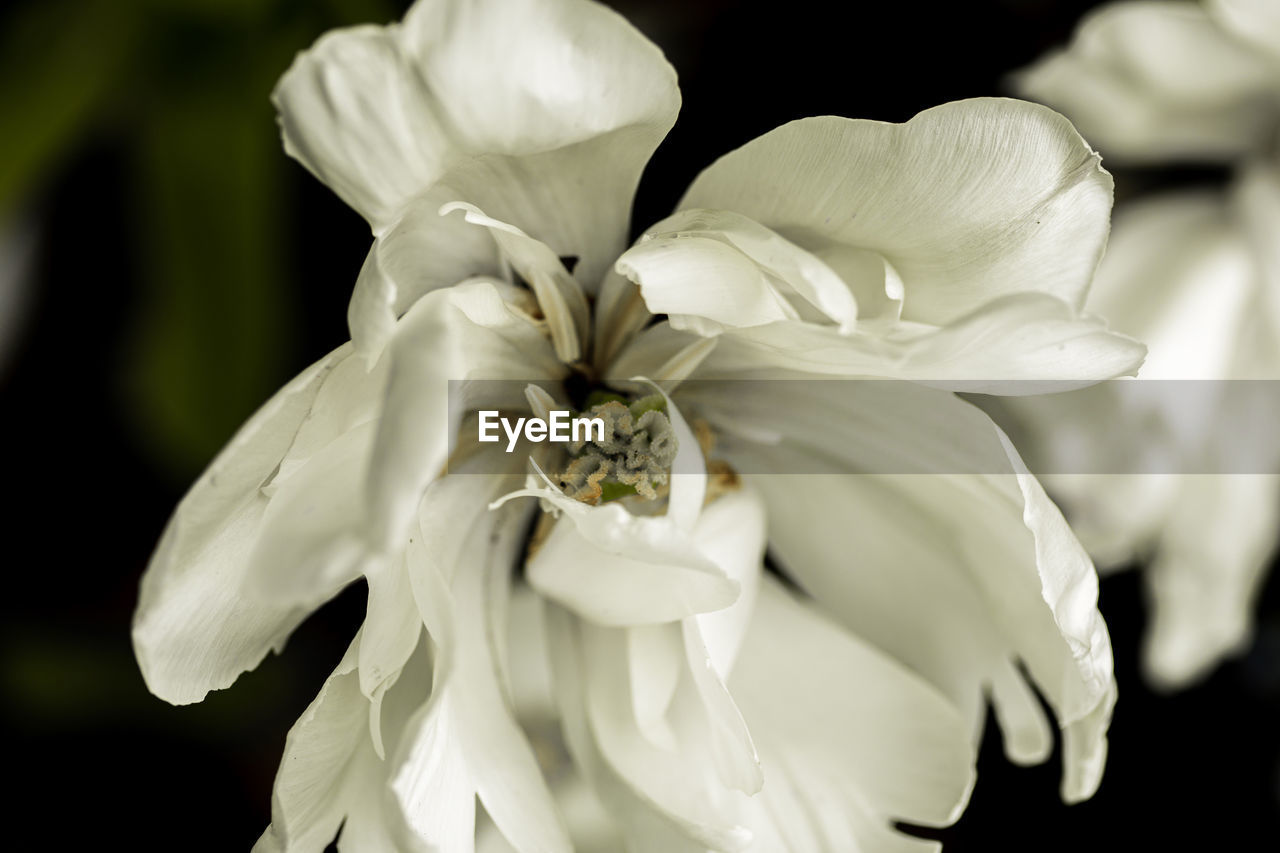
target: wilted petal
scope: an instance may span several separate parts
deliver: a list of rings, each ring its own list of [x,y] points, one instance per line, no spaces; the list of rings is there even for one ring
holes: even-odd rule
[[[319,694],[290,731],[273,790],[272,823],[254,849],[259,852],[305,853],[326,849],[342,825],[338,848],[345,853],[401,853],[405,851],[425,852],[425,848],[398,816],[388,809],[387,765],[376,756],[368,734],[368,702],[361,693],[356,668],[360,634]],[[413,674],[390,692],[388,718],[391,743],[396,744],[409,713],[426,699],[430,668],[421,645],[410,669]]]
[[[260,851],[321,850],[334,839],[345,816],[341,801],[343,774],[359,744],[367,719],[367,704],[361,695],[355,670],[357,644],[353,645],[289,734],[281,767],[276,779],[272,805],[272,823],[254,849]]]
[[[917,432],[911,424],[935,424],[941,431],[936,441],[907,445],[919,453],[918,470],[948,471],[957,448],[970,449],[979,464],[989,463],[994,442],[1004,451],[1007,474],[789,476],[806,454],[817,453],[837,470],[864,471],[866,443],[841,430],[841,409],[876,405],[877,383],[864,383],[854,402],[834,396],[806,401],[779,388],[775,420],[760,425],[779,429],[787,439],[771,449],[758,449],[738,466],[741,470],[782,472],[751,477],[768,503],[772,544],[782,564],[815,598],[857,632],[926,677],[962,708],[977,731],[982,718],[982,693],[1005,682],[1011,660],[1021,660],[1076,742],[1079,755],[1067,757],[1063,795],[1068,801],[1088,797],[1098,783],[1105,746],[1105,714],[1098,713],[1113,688],[1110,642],[1097,607],[1097,578],[1091,563],[1058,513],[1002,435],[984,414],[950,395],[890,397],[906,436]],[[1019,711],[1035,708],[1017,694],[997,689],[993,700],[1002,704],[1002,693],[1018,704],[1000,717],[1017,728],[1005,738],[1012,758],[1027,761],[1047,751],[1043,721]],[[1087,743],[1079,743],[1084,728],[1091,734]]]
[[[502,614],[510,572],[519,557],[529,516],[519,505],[489,511],[487,502],[510,485],[504,477],[472,473],[454,473],[434,483],[422,503],[419,532],[410,550],[414,576],[414,594],[429,629],[437,626],[441,663],[434,689],[448,692],[448,708],[422,712],[411,726],[412,739],[397,761],[396,790],[406,814],[420,814],[419,820],[432,820],[438,806],[428,794],[442,784],[439,773],[454,772],[442,758],[451,747],[461,751],[463,766],[487,812],[507,838],[520,850],[557,851],[571,848],[530,745],[512,717],[501,688],[496,650],[503,647]],[[478,471],[501,470],[493,459],[472,461]],[[445,610],[447,624],[441,625],[442,600],[446,595],[452,607]]]
[[[636,629],[597,628],[553,606],[548,609],[547,625],[560,715],[570,754],[637,851],[743,850],[752,837],[745,823],[748,801],[743,793],[725,789],[705,744],[679,740],[679,733],[668,730],[657,743],[652,725],[641,727],[633,692],[635,681],[629,674],[628,634]],[[692,690],[686,663],[682,661],[679,692]],[[660,630],[680,633],[679,626],[669,624]]]
[[[875,250],[892,264],[905,284],[904,319],[945,324],[998,295],[1031,289],[1055,295],[1078,310],[1106,240],[1112,182],[1094,154],[1064,118],[1042,107],[1012,100],[974,99],[932,108],[901,125],[830,117],[804,119],[787,124],[726,155],[702,173],[681,202],[681,208],[720,208],[744,214],[819,256],[833,245]]]
[[[1108,4],[1091,13],[1081,24],[1069,48],[1047,56],[1017,76],[1019,92],[1063,111],[1106,156],[1141,161],[1168,159],[1231,159],[1261,144],[1278,114],[1274,95],[1280,76],[1266,56],[1252,52],[1194,3],[1123,2]]]
[[[397,29],[367,25],[326,33],[310,50],[300,53],[271,96],[278,110],[285,149],[380,230],[411,197],[430,188],[453,158],[452,143],[428,103],[428,92],[401,47]]]
[[[384,415],[378,429],[369,470],[364,507],[370,547],[390,551],[403,544],[425,488],[444,466],[450,441],[459,424],[449,422],[449,380],[559,378],[566,368],[555,358],[543,326],[508,301],[510,286],[479,279],[425,295],[401,321],[387,355],[392,361]]]
[[[149,690],[178,705],[201,700],[209,690],[227,687],[241,672],[255,667],[270,649],[278,649],[307,612],[305,608],[249,600],[242,594],[252,550],[269,500],[262,490],[300,431],[330,373],[350,357],[350,347],[343,346],[308,369],[279,392],[246,423],[187,494],[171,518],[145,574],[133,627],[134,649]]]
[[[601,627],[550,607],[558,701],[571,752],[639,849],[683,849],[694,839],[718,849],[739,849],[750,836],[742,822],[748,804],[743,795],[758,791],[762,782],[758,759],[744,722],[724,684],[753,609],[764,544],[764,517],[759,499],[746,490],[714,500],[704,511],[694,532],[699,547],[742,587],[744,594],[728,609],[670,624],[621,629]]]
[[[362,482],[366,474],[371,446],[378,424],[373,422],[361,425],[334,440],[296,467],[287,478],[276,478],[272,483],[270,502],[262,516],[261,531],[248,557],[246,593],[263,600],[313,609],[366,570],[365,551],[358,534]]]
[[[920,679],[790,595],[774,580],[766,578],[730,685],[761,748],[766,776],[761,798],[767,815],[790,849],[833,850],[837,849],[910,850],[921,845],[891,831],[893,820],[937,826],[953,822],[965,804],[975,774],[967,724],[948,702]]]
[[[402,555],[394,561],[378,565],[366,574],[369,590],[366,617],[359,647],[359,671],[361,692],[371,701],[370,720],[373,745],[380,759],[386,757],[381,731],[381,706],[384,693],[395,683],[418,643],[423,624],[413,597],[405,559]]]
[[[674,120],[680,102],[674,74],[659,51],[614,11],[585,0],[450,0],[414,4],[402,24],[331,32],[296,60],[274,91],[287,149],[368,219],[378,234],[392,224],[406,204],[443,181],[459,191],[458,195],[552,246],[558,254],[580,257],[579,276],[592,289],[625,241],[631,198],[643,166]],[[453,280],[483,272],[477,268],[455,269]]]
[[[396,805],[414,837],[422,842],[424,850],[452,853],[467,853],[474,848],[476,788],[468,767],[464,741],[459,735],[459,713],[453,701],[453,692],[448,682],[437,678],[429,702],[422,706],[406,726],[408,735],[400,753],[391,760],[389,785]]]

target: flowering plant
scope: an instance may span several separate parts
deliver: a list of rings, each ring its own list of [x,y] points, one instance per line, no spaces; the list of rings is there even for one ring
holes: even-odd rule
[[[340,831],[343,850],[472,849],[478,799],[496,831],[518,850],[562,850],[597,839],[576,805],[585,795],[630,849],[914,849],[892,822],[945,825],[962,810],[973,780],[973,741],[992,701],[1014,761],[1043,761],[1054,740],[1028,679],[1043,692],[1064,730],[1064,798],[1088,798],[1099,784],[1115,687],[1093,567],[1060,515],[994,423],[949,390],[976,380],[997,394],[1018,378],[1093,381],[1135,371],[1144,348],[1079,311],[1108,230],[1111,180],[1070,124],[1048,109],[1012,100],[969,100],[932,109],[901,125],[833,118],[794,121],[725,156],[701,174],[674,212],[627,249],[628,209],[644,163],[675,120],[680,100],[673,72],[657,50],[613,12],[584,0],[422,0],[397,24],[332,32],[299,57],[275,91],[287,150],[369,220],[375,239],[350,301],[351,341],[303,372],[247,423],[180,504],[145,575],[133,639],[148,686],[170,702],[196,702],[275,650],[313,608],[359,577],[369,583],[368,616],[348,652],[289,736],[262,850],[320,850]],[[518,455],[473,439],[480,410],[541,416],[568,406],[607,422],[606,438],[566,449],[522,443]],[[551,706],[570,771],[533,746],[517,722]],[[825,400],[798,378],[908,379],[860,384],[856,396]],[[775,379],[751,397],[693,380]],[[976,456],[994,473],[923,476]],[[762,570],[767,546],[797,590]],[[797,459],[820,460],[828,475],[794,475]],[[522,688],[546,656],[551,683]],[[888,456],[902,474],[859,474]],[[467,383],[462,405],[450,405],[450,380]]]

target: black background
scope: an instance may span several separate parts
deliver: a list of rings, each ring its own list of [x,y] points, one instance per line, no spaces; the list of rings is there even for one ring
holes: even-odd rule
[[[10,796],[5,821],[11,849],[247,850],[269,820],[270,787],[286,732],[343,651],[362,615],[364,590],[352,588],[305,624],[279,655],[201,705],[175,709],[148,694],[132,660],[128,629],[137,583],[155,540],[192,474],[157,463],[130,413],[123,355],[139,304],[140,236],[130,216],[136,193],[117,137],[106,131],[84,138],[61,170],[44,182],[33,209],[43,222],[37,283],[21,340],[0,381],[0,446],[4,453],[5,532],[0,668]],[[821,113],[900,121],[927,107],[958,98],[1005,93],[1002,77],[1066,38],[1087,3],[1052,0],[879,4],[718,0],[696,3],[621,0],[614,4],[665,51],[679,73],[685,102],[680,121],[648,168],[635,209],[639,227],[664,216],[698,170],[726,151],[789,119]],[[1131,571],[1103,582],[1101,606],[1112,631],[1121,696],[1111,733],[1111,756],[1101,791],[1091,802],[1068,808],[1057,802],[1058,765],[1016,769],[1001,757],[998,731],[989,726],[972,803],[956,827],[937,833],[952,851],[1029,850],[1276,849],[1280,826],[1280,580],[1264,589],[1257,643],[1249,654],[1220,668],[1205,684],[1171,697],[1153,695],[1136,671],[1139,636],[1146,617],[1139,578]],[[370,239],[362,220],[281,153],[277,168],[287,175],[280,213],[289,273],[280,280],[296,320],[272,388],[345,339],[345,303]],[[1118,174],[1119,189],[1187,179],[1184,172]],[[262,122],[273,121],[265,91],[243,92],[262,103]],[[40,844],[11,844],[28,834]]]

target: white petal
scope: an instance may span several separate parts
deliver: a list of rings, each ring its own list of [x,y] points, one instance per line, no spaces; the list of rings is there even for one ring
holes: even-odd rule
[[[1274,94],[1278,76],[1263,55],[1252,52],[1213,21],[1197,3],[1128,2],[1107,4],[1085,18],[1068,48],[1048,56],[1020,74],[1016,84],[1022,93],[1063,111],[1106,156],[1140,162],[1167,159],[1231,159],[1261,144],[1277,116]]]
[[[1207,12],[1236,36],[1251,43],[1257,48],[1280,59],[1280,10],[1269,0],[1206,0]]]
[[[385,758],[381,729],[381,706],[383,695],[395,682],[417,645],[423,624],[412,594],[409,575],[403,555],[392,563],[379,565],[367,574],[369,593],[366,617],[359,646],[359,671],[361,692],[371,701],[370,716],[372,742],[379,758]]]
[[[765,761],[765,786],[762,796],[783,836],[821,838],[811,849],[893,849],[892,821],[938,826],[953,822],[965,805],[974,777],[974,759],[967,724],[947,701],[920,679],[788,594],[777,581],[766,577],[731,686],[758,741]]]
[[[696,534],[699,550],[724,570],[727,576],[738,583],[740,591],[738,598],[731,607],[718,611],[701,613],[696,618],[697,630],[716,671],[721,679],[728,679],[744,635],[751,620],[758,587],[766,541],[766,517],[763,502],[754,490],[745,486],[721,496],[708,505],[699,518]]]
[[[577,700],[561,692],[561,702],[585,701],[592,734],[590,746],[577,745],[579,754],[585,750],[602,764],[589,772],[612,793],[614,805],[643,827],[655,822],[682,835],[737,846],[746,837],[736,823],[746,802],[732,792],[756,793],[762,784],[759,762],[749,733],[722,680],[732,665],[752,610],[764,546],[763,514],[759,499],[746,490],[716,499],[701,516],[695,533],[699,548],[741,584],[745,594],[727,610],[672,625],[616,630],[581,624],[561,639],[582,646],[570,656],[581,661],[585,695]],[[578,666],[560,660],[558,666]]]
[[[285,149],[373,224],[375,230],[389,221],[409,198],[430,188],[454,156],[451,141],[438,127],[439,120],[427,104],[428,94],[403,51],[395,29],[372,26],[362,26],[326,33],[311,49],[298,55],[271,95],[279,113]]]
[[[731,819],[727,822],[717,820],[713,810],[702,823],[695,819],[692,826],[639,796],[601,752],[588,713],[581,631],[585,626],[568,612],[553,606],[548,608],[546,622],[559,711],[568,748],[577,766],[616,821],[631,847],[639,853],[697,853],[711,846],[715,849],[741,849],[749,840],[748,830]],[[686,776],[671,787],[683,794],[689,784]],[[657,768],[657,762],[642,762],[642,766]],[[697,843],[692,838],[708,836],[709,840]],[[625,696],[627,688],[619,687],[620,695]],[[690,798],[686,798],[685,807],[690,807]]]
[[[355,669],[360,638],[358,634],[344,658],[325,684],[319,694],[290,731],[273,790],[272,823],[254,850],[305,851],[325,850],[342,824],[339,850],[379,853],[426,852],[419,839],[414,838],[399,816],[386,810],[387,767],[375,754],[367,732],[368,702],[361,694]],[[430,669],[422,645],[409,670],[413,676],[404,678],[388,695],[388,720],[392,744],[398,739],[409,714],[425,701]]]
[[[1259,282],[1249,314],[1244,319],[1237,362],[1232,369],[1232,378],[1265,379],[1276,378],[1280,354],[1280,249],[1274,236],[1280,226],[1280,168],[1264,160],[1248,164],[1240,173],[1231,195],[1232,208],[1239,219],[1258,268]]]
[[[1155,196],[1129,205],[1117,215],[1107,255],[1098,272],[1088,309],[1106,318],[1116,330],[1142,340],[1150,350],[1139,375],[1148,379],[1215,379],[1227,376],[1247,301],[1258,275],[1244,235],[1233,223],[1222,196],[1197,192]]]
[[[443,217],[461,209],[467,223],[487,228],[508,262],[530,285],[547,320],[558,357],[566,363],[577,361],[582,353],[582,345],[589,331],[590,310],[581,287],[556,256],[545,244],[530,237],[518,228],[487,216],[475,206],[460,202],[450,202],[439,209]]]
[[[672,703],[672,722],[686,755],[698,749],[708,750],[720,780],[727,788],[751,795],[759,792],[764,782],[759,758],[746,724],[716,667],[716,662],[703,641],[701,627],[696,620],[686,620],[681,624],[689,678],[687,684],[678,687]],[[744,623],[750,619],[751,608],[743,608],[745,614]]]
[[[920,470],[950,471],[948,456],[971,448],[980,464],[989,464],[992,440],[1004,449],[1008,474],[898,475],[841,476],[835,471],[860,469],[859,456],[867,446],[850,431],[844,442],[841,407],[875,406],[879,383],[864,383],[854,402],[834,395],[799,408],[776,406],[793,425],[789,442],[803,452],[776,446],[738,464],[739,470],[798,470],[804,454],[819,453],[834,470],[827,476],[766,475],[751,477],[768,503],[772,542],[782,563],[803,586],[857,632],[925,676],[962,708],[977,729],[982,714],[981,695],[986,686],[1003,679],[1010,660],[1021,659],[1068,731],[1088,729],[1092,738],[1068,761],[1063,796],[1071,801],[1091,795],[1102,767],[1093,760],[1104,747],[1105,714],[1099,714],[1113,683],[1109,640],[1098,609],[1095,571],[1058,512],[997,429],[981,412],[949,395],[887,397],[909,437],[912,423],[933,424],[940,434],[933,442],[901,445],[925,455]],[[1020,726],[1007,737],[1012,757],[1025,762],[1041,751],[1041,722],[1012,708],[1001,720]]]
[[[688,532],[671,515],[653,516],[640,516],[632,514],[616,502],[593,507],[568,497],[538,470],[543,480],[543,487],[514,490],[491,504],[496,508],[515,498],[536,496],[564,514],[584,540],[605,553],[649,563],[677,566],[719,574],[714,565],[699,554]]]
[[[263,600],[313,609],[365,570],[364,554],[357,527],[361,511],[361,484],[367,473],[369,454],[378,424],[372,421],[345,433],[293,469],[287,478],[273,480],[271,500],[262,517],[261,531],[248,557],[246,593]]]
[[[331,33],[295,61],[274,92],[288,150],[370,220],[377,233],[385,229],[407,202],[443,181],[462,193],[458,195],[552,246],[558,254],[580,256],[579,276],[593,288],[625,240],[631,198],[643,166],[673,122],[680,102],[673,71],[656,48],[615,12],[584,0],[450,0],[415,3],[400,26],[359,28]],[[454,280],[482,272],[460,268]]]
[[[681,208],[717,208],[739,212],[819,255],[834,244],[878,251],[898,271],[905,285],[904,318],[938,324],[957,318],[997,295],[1031,289],[1053,294],[1078,309],[1105,243],[1112,184],[1093,153],[1066,120],[1045,108],[1012,100],[975,99],[929,109],[902,125],[829,117],[804,119],[782,126],[720,159],[698,177],[681,203]]]
[[[457,423],[449,422],[449,380],[558,378],[564,372],[539,324],[512,306],[493,282],[473,281],[425,295],[402,320],[386,356],[392,359],[384,416],[380,422],[370,465],[364,509],[371,548],[391,551],[406,540],[409,527],[425,488],[443,467]]]
[[[892,328],[900,321],[906,292],[904,284],[896,269],[878,252],[851,246],[832,244],[814,254],[838,275],[856,297],[858,328],[872,333]]]
[[[798,319],[798,315],[771,283],[762,269],[736,248],[707,236],[669,236],[646,241],[629,250],[619,260],[618,270],[640,285],[647,307],[651,312],[669,314],[672,327],[708,336],[718,334],[726,328],[747,327],[788,319]]]
[[[682,731],[670,732],[662,743],[656,743],[634,715],[637,704],[630,693],[635,682],[628,676],[628,632],[635,629],[597,628],[553,608],[548,614],[554,672],[561,715],[571,754],[624,830],[624,836],[641,850],[683,849],[691,840],[716,850],[741,850],[751,837],[742,821],[747,800],[743,794],[725,789],[709,743],[700,739],[710,734],[709,727],[692,725],[695,710],[703,707],[691,681],[690,660],[681,664]],[[667,625],[662,630],[681,633],[678,625]]]
[[[725,326],[748,326],[798,317],[836,324],[841,331],[851,331],[857,318],[857,305],[848,285],[818,258],[745,216],[725,210],[683,210],[647,230],[640,243],[621,255],[616,268],[638,283],[651,312],[670,315],[673,326],[713,334]]]
[[[842,335],[830,328],[803,323],[778,323],[736,331],[722,339],[700,366],[696,378],[781,378],[799,374],[915,380],[938,387],[994,394],[1024,394],[1064,390],[1065,383],[1087,384],[1136,372],[1146,352],[1143,344],[1109,330],[1099,318],[1079,315],[1070,306],[1047,294],[1023,293],[1001,297],[942,328],[904,323],[888,336]]]
[[[598,370],[605,370],[612,362],[615,354],[649,323],[651,316],[636,285],[612,268],[606,275],[600,287],[594,307],[592,362]],[[645,375],[656,376],[653,372],[637,371]]]
[[[468,799],[474,800],[474,790],[458,775],[449,776],[450,785],[436,788],[440,799],[454,806],[450,813],[433,815],[425,823],[399,810],[392,790],[395,759],[385,760],[376,755],[369,737],[362,733],[362,743],[346,773],[344,797],[347,815],[338,844],[340,853],[361,853],[365,850],[392,853],[432,853],[431,842],[440,839],[439,826],[457,827]],[[382,710],[387,755],[397,756],[408,750],[414,736],[413,721],[425,711],[434,692],[434,669],[427,642],[418,644],[395,684],[383,695]],[[462,834],[465,844],[470,842],[474,828],[468,825]],[[468,848],[442,846],[444,850]]]
[[[392,758],[390,783],[395,802],[414,836],[426,843],[428,850],[444,853],[469,853],[474,847],[476,789],[468,767],[464,741],[459,735],[459,714],[453,702],[450,686],[438,680],[429,702],[420,709],[406,727],[408,735],[399,754]]]
[[[307,370],[274,397],[246,423],[195,484],[173,514],[144,576],[133,628],[134,649],[150,691],[178,705],[201,700],[209,690],[227,687],[241,672],[255,667],[270,649],[278,649],[307,612],[302,609],[246,600],[242,593],[251,550],[269,499],[260,491],[296,437],[330,371],[349,357],[350,348],[343,346]]]
[[[677,453],[672,463],[670,491],[666,516],[684,533],[694,531],[704,504],[707,486],[707,469],[700,445],[679,409],[664,389],[647,379],[639,378],[664,398],[674,437],[677,441]]]
[[[360,693],[356,673],[355,643],[325,683],[320,692],[289,733],[281,765],[275,781],[272,804],[272,823],[258,846],[281,851],[322,849],[334,839],[344,818],[341,800],[343,773],[360,743],[367,717],[367,705]]]
[[[1252,636],[1252,610],[1258,587],[1277,545],[1276,518],[1280,516],[1280,482],[1272,475],[1188,475],[1180,478],[1178,497],[1156,545],[1156,556],[1144,575],[1155,611],[1144,651],[1144,664],[1149,678],[1162,687],[1181,687],[1201,678],[1223,658],[1244,648]]]
[[[620,347],[613,362],[602,368],[601,376],[612,385],[624,382],[637,375],[651,377],[669,390],[679,381],[697,372],[703,362],[719,342],[719,337],[706,338],[691,332],[674,329],[668,321],[663,320],[645,328]],[[679,374],[672,376],[667,372],[679,353],[693,356],[693,360]]]
[[[666,391],[671,392],[684,380],[694,375],[719,342],[718,337],[703,337],[693,333],[674,330],[668,321],[660,321],[636,335],[621,349],[613,363],[602,370],[601,377],[616,386],[623,387],[633,377],[639,375],[650,377]]]
[[[529,582],[535,589],[600,625],[638,625],[669,621],[730,606],[739,596],[740,585],[714,557],[724,557],[714,547],[703,547],[707,535],[718,535],[714,518],[705,530],[698,525],[706,488],[706,470],[699,444],[674,403],[656,385],[649,384],[664,396],[679,447],[672,467],[667,512],[660,516],[636,516],[616,502],[594,508],[570,499],[547,480],[545,489],[521,490],[504,497],[538,496],[566,514],[528,564]]]
[[[348,309],[348,322],[353,343],[358,351],[370,359],[376,358],[393,332],[396,319],[401,316],[424,294],[474,276],[500,277],[505,274],[502,257],[489,235],[457,217],[442,217],[439,212],[442,205],[457,198],[457,190],[438,184],[432,190],[408,203],[376,239],[359,273]]]
[[[611,554],[590,542],[570,520],[564,519],[559,522],[527,565],[528,581],[538,592],[598,624],[618,626],[661,623],[727,607],[738,597],[739,587],[714,565],[700,559],[693,566],[631,559],[621,554]]]
[[[496,651],[504,642],[496,600],[520,554],[528,515],[515,505],[490,512],[486,502],[508,485],[500,477],[454,474],[434,484],[422,505],[421,527],[422,547],[415,554],[429,563],[457,562],[438,575],[430,564],[415,569],[414,591],[429,629],[440,622],[438,597],[446,594],[432,578],[449,577],[449,593],[456,612],[449,615],[447,630],[440,632],[442,670],[435,687],[449,690],[451,710],[446,724],[426,714],[421,720],[414,749],[438,755],[450,740],[457,742],[476,791],[490,816],[512,844],[522,850],[552,851],[570,849],[569,839],[558,815],[532,749],[512,717],[500,685]],[[406,755],[401,792],[429,790],[436,782],[429,779],[410,785],[421,765]]]

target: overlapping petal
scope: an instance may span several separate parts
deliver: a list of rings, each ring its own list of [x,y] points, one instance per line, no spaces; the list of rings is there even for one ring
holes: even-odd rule
[[[912,841],[892,829],[893,820],[940,827],[954,821],[966,803],[975,776],[967,724],[939,693],[784,590],[776,580],[766,578],[730,685],[758,741],[764,761],[765,785],[760,796],[763,815],[785,842],[779,849],[800,850],[868,849],[879,850],[930,849],[931,845]],[[758,843],[752,850],[771,849]]]
[[[740,470],[762,472],[749,478],[765,497],[771,522],[770,542],[784,568],[851,629],[921,673],[959,705],[975,728],[982,722],[983,695],[990,690],[1006,736],[1006,749],[1015,761],[1043,761],[1053,741],[1028,687],[1013,667],[1020,660],[1057,713],[1075,752],[1064,757],[1064,799],[1088,798],[1098,784],[1114,685],[1108,636],[1097,607],[1097,579],[1092,565],[1058,512],[988,417],[950,394],[894,383],[861,383],[857,394],[812,396],[812,383],[777,382],[771,399],[758,408],[786,412],[786,423],[761,411],[752,423],[785,436],[775,446],[725,443],[724,453]],[[902,430],[880,433],[885,444],[903,435],[897,457],[906,465],[900,474],[793,476],[811,453],[835,471],[875,470],[874,446],[857,436],[861,410],[877,407]],[[1002,453],[1005,473],[948,473],[957,456],[990,461]],[[924,429],[938,432],[932,441],[910,441]],[[718,420],[740,416],[703,409]]]
[[[414,5],[402,23],[383,27],[360,27],[328,34],[295,61],[274,92],[287,150],[368,219],[379,239],[353,296],[351,329],[361,352],[377,352],[391,320],[425,292],[476,275],[493,274],[494,253],[451,225],[430,220],[441,203],[461,199],[549,245],[557,255],[577,257],[576,275],[592,291],[626,240],[631,199],[645,163],[674,121],[680,103],[674,75],[658,49],[613,11],[588,0],[452,0]],[[416,268],[392,256],[405,253],[430,260]]]
[[[1106,240],[1112,180],[1069,122],[1046,108],[1013,100],[977,99],[946,104],[923,112],[902,125],[828,117],[799,120],[783,126],[722,157],[695,179],[680,207],[728,209],[753,219],[819,256],[834,245],[877,251],[896,269],[905,287],[902,317],[939,326],[1002,294],[1029,290],[1052,294],[1078,310]]]
[[[360,635],[290,732],[273,791],[271,824],[255,846],[255,853],[305,853],[326,849],[342,827],[337,847],[344,853],[397,853],[427,850],[426,845],[412,834],[391,806],[387,785],[388,765],[377,757],[367,724],[369,703],[361,693],[356,669]],[[388,729],[393,747],[398,743],[409,713],[426,699],[432,667],[421,645],[406,678],[390,692]]]
[[[144,576],[133,626],[133,646],[149,688],[164,699],[181,704],[199,701],[212,689],[227,687],[240,673],[256,666],[270,649],[278,649],[307,611],[299,606],[248,600],[243,593],[251,552],[269,502],[263,490],[304,425],[321,390],[337,368],[352,362],[350,347],[344,346],[322,359],[281,390],[251,418],[213,462],[175,510]]]
[[[403,319],[390,346],[391,371],[384,410],[370,462],[364,509],[370,547],[389,552],[403,543],[426,486],[441,472],[463,413],[450,410],[449,381],[558,378],[568,370],[554,355],[544,325],[519,308],[520,291],[497,282],[477,280],[426,295]]]
[[[1147,349],[1132,338],[1112,332],[1096,317],[1083,317],[1061,300],[1045,294],[1025,293],[1003,296],[944,327],[902,323],[886,336],[842,335],[829,327],[797,322],[775,323],[736,331],[722,339],[694,373],[696,378],[874,377],[918,381],[941,387],[997,394],[1031,394],[1046,386],[1060,391],[1071,383],[1088,384],[1137,371]]]
[[[502,688],[501,659],[506,643],[502,628],[511,567],[520,556],[530,508],[515,503],[490,512],[488,502],[511,487],[516,459],[488,448],[478,451],[448,476],[433,483],[423,501],[409,552],[414,562],[412,582],[421,617],[437,643],[438,671],[431,700],[449,703],[444,710],[422,708],[410,725],[415,741],[394,763],[394,790],[410,822],[440,820],[441,805],[430,794],[447,783],[441,776],[455,771],[431,758],[456,748],[462,757],[456,772],[465,777],[502,833],[520,850],[565,851],[571,847],[530,746],[511,715]]]
[[[693,209],[682,211],[647,230],[640,243],[622,255],[616,267],[639,285],[650,312],[668,315],[674,327],[711,335],[727,328],[754,326],[782,320],[803,318],[833,324],[842,332],[852,331],[857,317],[857,303],[849,286],[819,259],[764,226],[734,212]]]

